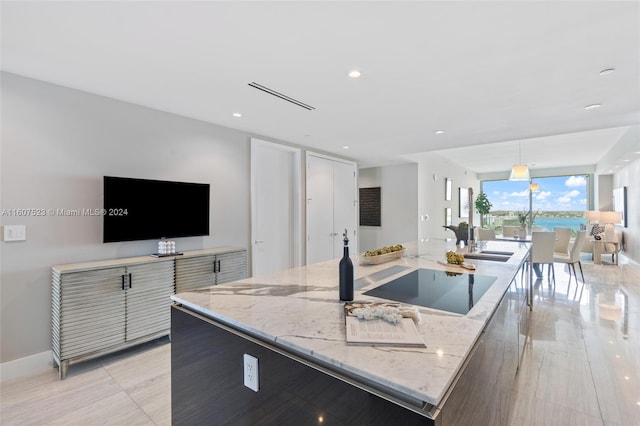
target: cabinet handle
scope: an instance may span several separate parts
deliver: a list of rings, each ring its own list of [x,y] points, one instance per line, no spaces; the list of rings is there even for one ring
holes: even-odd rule
[[[218,267],[218,268],[217,272],[221,272],[221,261],[219,260],[217,261]]]
[[[123,275],[125,274],[121,275],[121,286],[122,290],[125,290],[125,275]]]
[[[132,274],[130,273],[128,274],[129,280],[129,288],[132,288]]]
[[[214,259],[213,266],[213,272],[214,274],[217,273],[217,263]]]

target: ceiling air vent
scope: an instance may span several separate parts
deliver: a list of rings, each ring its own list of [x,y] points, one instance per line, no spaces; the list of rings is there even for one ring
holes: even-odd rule
[[[278,92],[255,82],[252,82],[247,85],[279,98],[294,104],[305,109],[309,110],[313,110],[316,108],[311,106],[300,101]]]

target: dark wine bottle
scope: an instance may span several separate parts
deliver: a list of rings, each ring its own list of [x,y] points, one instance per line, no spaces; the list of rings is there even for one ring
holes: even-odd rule
[[[339,293],[341,301],[352,301],[354,297],[354,273],[353,264],[349,256],[347,231],[345,228],[345,233],[343,234],[344,240],[343,256],[339,264]]]

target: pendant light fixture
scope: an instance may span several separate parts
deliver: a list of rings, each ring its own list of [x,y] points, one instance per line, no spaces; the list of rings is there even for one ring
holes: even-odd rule
[[[519,160],[518,164],[513,166],[509,179],[511,181],[530,181],[530,175],[528,166],[522,164],[521,149],[521,142],[519,142],[518,148],[519,156]]]
[[[539,190],[539,185],[540,184],[531,182],[529,186],[530,191],[533,192],[538,192]]]

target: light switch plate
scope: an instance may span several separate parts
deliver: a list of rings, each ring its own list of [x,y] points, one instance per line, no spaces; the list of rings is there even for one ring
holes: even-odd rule
[[[3,228],[3,241],[7,242],[14,241],[26,241],[26,225],[5,225]]]

